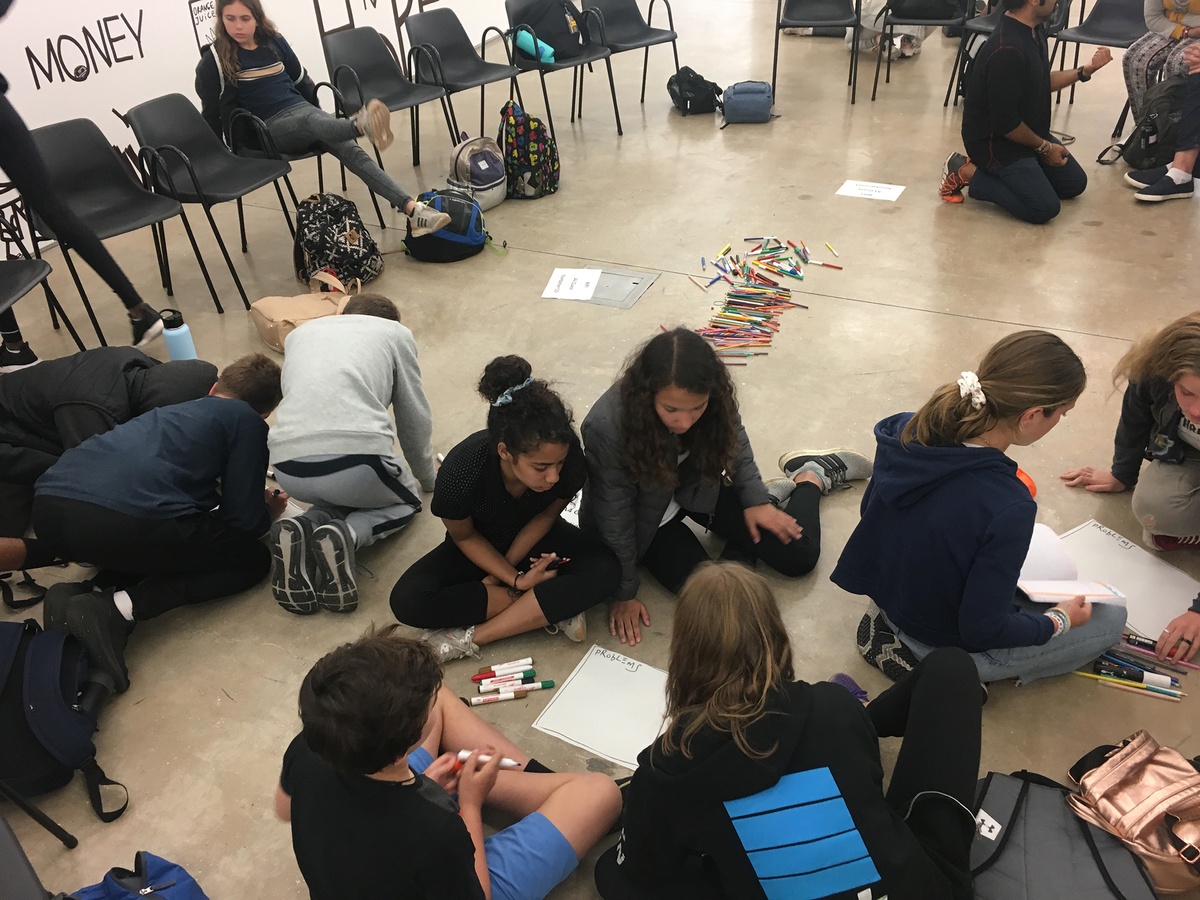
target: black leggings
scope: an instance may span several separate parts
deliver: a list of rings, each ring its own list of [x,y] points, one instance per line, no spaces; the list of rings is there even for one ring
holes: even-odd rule
[[[488,591],[482,580],[487,574],[468,559],[448,535],[443,543],[414,563],[401,577],[391,592],[391,607],[397,619],[407,625],[424,628],[467,627],[487,620]],[[577,528],[560,519],[551,528],[547,535],[533,547],[530,556],[553,552],[571,560],[562,565],[557,576],[538,585],[533,591],[548,623],[560,622],[606,600],[616,591],[620,581],[620,566],[614,554],[604,546],[587,538]]]
[[[51,178],[25,124],[6,97],[0,93],[0,166],[29,208],[34,211],[49,228],[62,245],[76,251],[114,291],[128,310],[142,304],[142,298],[98,238],[63,201],[52,185]],[[20,332],[11,308],[0,314],[0,329],[8,340],[20,340]]]
[[[760,543],[754,544],[745,523],[744,509],[734,488],[723,485],[720,489],[716,507],[712,515],[683,510],[677,519],[659,528],[641,562],[671,593],[677,593],[697,566],[710,558],[696,536],[682,520],[686,516],[705,526],[745,553],[758,558],[782,574],[793,578],[807,574],[816,566],[820,552],[819,504],[822,495],[819,486],[805,482],[796,485],[788,500],[781,508],[795,519],[803,531],[801,539],[785,544],[772,534],[760,529]]]

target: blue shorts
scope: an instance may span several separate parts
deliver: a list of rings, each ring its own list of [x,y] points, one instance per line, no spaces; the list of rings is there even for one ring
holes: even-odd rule
[[[540,900],[577,868],[579,861],[573,848],[559,830],[542,813],[534,812],[513,825],[486,838],[484,842],[494,900]],[[433,757],[423,748],[418,747],[408,755],[410,770],[420,775],[433,761]]]

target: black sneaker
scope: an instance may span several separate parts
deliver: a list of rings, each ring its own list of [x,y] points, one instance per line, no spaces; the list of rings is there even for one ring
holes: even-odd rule
[[[132,336],[132,347],[143,347],[162,335],[163,329],[163,321],[159,311],[143,303],[143,314],[138,318],[131,318]]]
[[[113,599],[113,588],[102,591],[74,595],[68,602],[66,624],[67,630],[81,642],[92,666],[111,678],[116,693],[122,693],[129,689],[129,679],[124,653],[128,637],[135,624],[125,619],[118,610]]]
[[[1153,168],[1138,170],[1129,170],[1124,175],[1124,179],[1128,184],[1140,189],[1153,185],[1167,175],[1168,166],[1164,165]]]
[[[6,344],[0,346],[0,374],[7,374],[37,364],[40,360],[25,341],[18,346],[13,346]]]
[[[1176,199],[1190,199],[1194,192],[1194,177],[1183,184],[1178,184],[1166,174],[1159,181],[1136,192],[1134,196],[1138,201],[1158,202]]]
[[[319,586],[316,591],[317,601],[321,607],[332,612],[350,612],[356,609],[358,604],[358,590],[354,574],[355,560],[355,544],[349,527],[344,520],[334,520],[315,529],[312,534],[313,555]]]
[[[308,615],[320,611],[314,584],[310,551],[313,531],[311,520],[303,517],[293,518],[281,518],[273,524],[270,533],[270,545],[272,553],[271,587],[274,598],[283,609],[296,615]]]
[[[808,469],[819,468],[823,482],[822,491],[826,494],[835,489],[848,488],[851,481],[869,479],[872,472],[872,461],[856,451],[845,449],[833,449],[831,450],[803,450],[791,451],[782,455],[779,460],[779,465],[784,474],[793,479],[803,469],[810,463],[815,463]]]
[[[856,642],[859,653],[868,663],[881,671],[894,681],[899,681],[912,671],[918,662],[912,651],[903,644],[879,612],[873,608],[863,616],[857,629]]]
[[[43,603],[43,628],[48,629],[67,629],[67,614],[71,598],[79,594],[91,592],[92,586],[89,582],[62,582],[51,586],[47,589]]]

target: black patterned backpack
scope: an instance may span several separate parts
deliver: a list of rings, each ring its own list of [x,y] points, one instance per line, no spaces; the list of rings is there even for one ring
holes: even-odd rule
[[[353,202],[334,193],[313,194],[298,204],[293,257],[297,279],[307,283],[317,271],[329,271],[345,284],[359,278],[364,284],[377,277],[383,269],[383,259],[376,243],[367,230]]]
[[[501,111],[501,121],[497,142],[503,150],[507,184],[507,197],[514,199],[535,199],[557,192],[560,180],[560,162],[556,143],[541,120],[527,114],[514,101],[508,101]]]

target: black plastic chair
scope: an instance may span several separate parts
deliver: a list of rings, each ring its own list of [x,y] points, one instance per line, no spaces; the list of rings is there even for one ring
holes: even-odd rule
[[[86,119],[73,119],[32,130],[31,135],[58,192],[83,223],[102,240],[151,226],[162,282],[169,296],[173,295],[165,233],[162,222],[176,216],[180,217],[216,309],[223,310],[182,205],[172,197],[154,193],[148,186],[154,182],[152,170],[165,167],[156,151],[144,147],[138,157],[143,183],[138,183],[95,123]],[[31,233],[59,241],[64,258],[101,345],[107,344],[66,244],[34,214],[31,219]]]
[[[613,103],[618,136],[623,134],[611,64],[612,52],[607,45],[607,35],[603,17],[594,7],[581,10],[581,30],[586,26],[586,37],[577,56],[554,62],[546,62],[529,55],[515,47],[516,34],[523,32],[531,36],[536,48],[538,40],[534,29],[523,22],[527,11],[538,0],[505,0],[505,8],[510,27],[506,37],[511,42],[510,55],[514,64],[523,71],[538,71],[551,135],[555,137],[553,118],[545,80],[545,74],[569,69],[573,71],[571,122],[575,121],[577,104],[579,117],[582,117],[583,81],[582,67],[603,60],[606,66]]]
[[[121,119],[131,128],[140,144],[158,151],[166,168],[157,172],[153,185],[156,192],[172,196],[181,202],[201,205],[245,307],[249,309],[250,303],[211,211],[212,205],[236,200],[242,253],[248,252],[242,197],[271,183],[274,187],[290,229],[291,225],[279,180],[288,174],[291,165],[281,160],[241,158],[235,155],[220,141],[190,100],[176,92],[133,106]]]
[[[34,258],[25,246],[18,226],[0,215],[0,240],[20,249],[23,258],[0,260],[0,313],[8,310],[37,286],[43,286],[53,326],[57,331],[60,318],[80,351],[86,348],[47,280],[52,271],[51,266],[42,259]]]
[[[943,18],[925,18],[895,14],[892,4],[893,0],[889,1],[884,11],[880,39],[880,51],[877,60],[871,101],[876,99],[880,72],[883,62],[883,56],[887,57],[885,84],[890,82],[890,74],[892,55],[888,50],[894,40],[896,26],[919,26],[965,28],[967,22],[974,17],[975,6],[973,0],[956,0],[961,6],[957,15]]]
[[[859,37],[861,30],[861,0],[782,0],[778,0],[775,26],[774,49],[771,84],[773,97],[777,100],[776,84],[781,30],[788,28],[851,28],[853,41],[851,45],[848,84],[851,88],[851,104],[855,105],[859,56]]]
[[[480,135],[484,134],[485,98],[486,85],[506,80],[510,81],[510,92],[515,91],[519,104],[524,105],[516,78],[520,71],[509,57],[507,65],[489,62],[477,52],[453,10],[435,8],[410,16],[406,21],[410,42],[413,47],[425,47],[428,53],[410,55],[410,59],[416,61],[416,68],[410,73],[415,83],[439,85],[444,88],[454,135],[461,134],[452,100],[453,94],[480,87]],[[489,34],[494,32],[503,42],[504,32],[490,25],[483,33],[481,47],[485,46]]]
[[[51,895],[44,887],[12,830],[5,819],[0,818],[0,872],[4,873],[0,881],[0,900],[47,900]],[[71,841],[62,842],[70,849],[77,845],[77,840],[54,823],[59,832]],[[4,782],[0,780],[0,796],[12,796],[7,790]],[[54,836],[62,838],[57,832]]]
[[[652,27],[654,8],[657,0],[651,0],[646,18],[643,18],[635,0],[587,0],[583,7],[594,9],[601,14],[606,35],[606,45],[613,55],[637,49],[645,49],[640,102],[644,103],[648,71],[649,48],[653,46],[669,42],[672,48],[676,74],[680,67],[671,6],[668,0],[662,0],[667,12],[668,29]]]
[[[1135,41],[1148,32],[1144,14],[1144,5],[1136,0],[1098,0],[1089,14],[1086,8],[1086,0],[1082,1],[1080,11],[1081,23],[1075,27],[1065,29],[1057,34],[1054,52],[1057,53],[1060,44],[1071,43],[1076,44],[1073,67],[1078,69],[1081,44],[1086,44],[1127,49]],[[1112,135],[1115,139],[1121,134],[1128,111],[1127,101]],[[1072,83],[1069,95],[1069,103],[1074,103],[1075,87]],[[1065,66],[1065,47],[1060,68]],[[1061,91],[1055,101],[1061,103]]]
[[[369,27],[359,27],[325,35],[323,44],[333,83],[342,99],[342,115],[353,115],[371,99],[378,99],[393,112],[409,110],[414,167],[420,164],[419,105],[439,100],[453,146],[457,140],[446,104],[446,89],[434,84],[416,84],[410,80],[379,32]],[[416,46],[409,54],[409,70],[411,70],[413,54],[430,52],[425,48]],[[383,163],[377,147],[375,153],[381,167]]]

